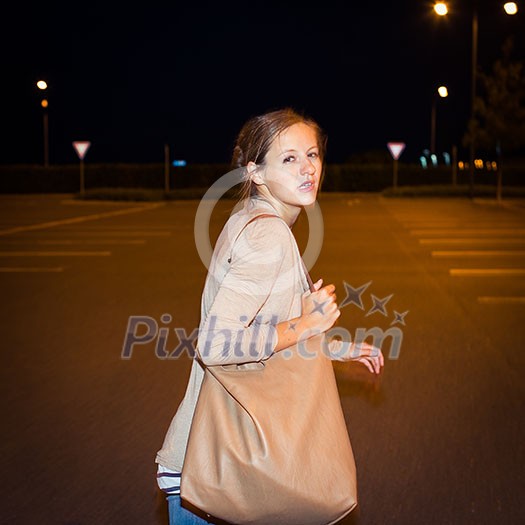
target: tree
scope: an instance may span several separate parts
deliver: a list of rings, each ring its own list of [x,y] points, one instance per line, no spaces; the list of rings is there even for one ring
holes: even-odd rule
[[[476,98],[474,104],[475,118],[469,121],[468,129],[463,138],[463,146],[469,145],[473,138],[478,146],[488,151],[496,151],[498,155],[498,199],[501,199],[501,154],[515,151],[525,146],[525,71],[523,63],[512,59],[513,37],[506,40],[502,47],[502,57],[494,63],[491,74],[477,72],[482,88],[482,94]]]

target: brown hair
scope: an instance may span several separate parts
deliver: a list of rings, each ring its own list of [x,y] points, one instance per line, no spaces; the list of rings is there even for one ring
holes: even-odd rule
[[[232,159],[232,168],[243,168],[251,161],[258,165],[265,165],[266,156],[273,142],[278,135],[293,125],[299,123],[303,123],[313,128],[316,134],[319,151],[319,158],[323,161],[326,149],[326,136],[318,124],[311,118],[297,112],[291,108],[284,108],[253,117],[244,124],[236,138]],[[245,172],[240,192],[241,198],[256,194],[256,186]]]

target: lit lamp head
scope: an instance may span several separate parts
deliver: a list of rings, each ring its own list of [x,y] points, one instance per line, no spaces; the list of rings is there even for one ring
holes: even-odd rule
[[[518,7],[516,3],[514,2],[506,2],[503,7],[504,7],[505,12],[509,15],[514,15],[517,13],[518,9]]]
[[[436,2],[434,5],[434,11],[440,16],[444,16],[448,13],[448,9],[446,3],[442,2]]]
[[[43,91],[47,90],[48,85],[47,84],[44,80],[38,80],[36,84],[37,88]],[[47,108],[49,104],[47,99],[45,98],[44,97],[41,101],[41,107],[45,109],[47,109]]]
[[[437,91],[438,91],[438,93],[441,98],[445,98],[448,97],[448,90],[446,86],[440,86]]]

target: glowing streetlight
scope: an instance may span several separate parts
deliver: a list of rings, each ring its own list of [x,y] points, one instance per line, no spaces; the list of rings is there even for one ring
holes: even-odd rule
[[[448,13],[448,9],[446,3],[442,2],[437,2],[434,6],[434,10],[439,16],[443,16],[447,14]]]
[[[474,7],[472,15],[472,35],[471,58],[471,109],[470,120],[474,121],[475,111],[476,85],[477,73],[478,37],[478,17],[476,8]],[[475,161],[475,146],[476,139],[473,128],[471,132],[469,148],[469,176],[470,196],[473,197]],[[516,2],[507,2],[503,5],[505,12],[509,15],[513,15],[517,13],[518,9]],[[446,2],[439,2],[434,5],[434,10],[438,15],[443,16],[448,13]]]
[[[48,105],[48,101],[45,97],[41,101],[41,106],[43,109],[43,131],[44,153],[44,166],[47,168],[49,165],[49,145],[48,122],[48,115],[47,111]],[[43,80],[39,80],[36,84],[37,88],[44,92],[46,91],[48,87],[47,83]]]
[[[448,96],[448,90],[446,86],[440,86],[437,91],[440,97],[445,98]]]
[[[437,97],[434,95],[432,98],[431,123],[431,129],[430,152],[431,154],[435,154],[436,146],[436,103]],[[446,86],[439,86],[437,90],[438,96],[445,99],[448,95],[448,90]]]
[[[514,2],[506,2],[503,7],[504,7],[505,12],[509,15],[515,15],[518,11],[518,7],[516,3]]]

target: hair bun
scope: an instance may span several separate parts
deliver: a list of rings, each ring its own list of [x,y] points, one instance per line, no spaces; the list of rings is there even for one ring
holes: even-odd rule
[[[232,164],[234,168],[239,168],[244,166],[245,164],[244,153],[241,147],[237,144],[234,148],[232,156]]]

